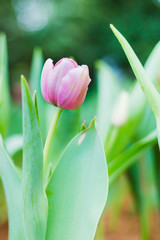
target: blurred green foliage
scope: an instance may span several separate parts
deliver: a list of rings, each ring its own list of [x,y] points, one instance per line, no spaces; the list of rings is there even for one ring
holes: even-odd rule
[[[107,56],[113,57],[120,65],[125,66],[126,60],[109,28],[109,24],[113,23],[117,28],[121,30],[133,47],[143,63],[146,58],[153,47],[160,38],[160,33],[159,29],[160,23],[160,6],[156,0],[129,0],[114,0],[52,0],[8,0],[0,2],[0,30],[5,32],[7,36],[8,41],[10,60],[9,58],[11,78],[12,81],[19,81],[19,76],[22,72],[27,78],[29,75],[29,63],[31,59],[33,48],[38,45],[42,48],[45,58],[52,57],[55,63],[59,58],[66,56],[74,56],[79,63],[84,63],[88,64],[93,74],[93,64],[95,60]],[[42,25],[37,26],[37,22],[41,23],[42,20]]]

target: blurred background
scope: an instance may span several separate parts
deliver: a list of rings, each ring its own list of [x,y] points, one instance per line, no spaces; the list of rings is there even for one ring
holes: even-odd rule
[[[131,44],[142,62],[144,63],[153,47],[160,38],[160,0],[113,0],[26,0],[1,0],[0,5],[0,30],[6,33],[8,42],[9,54],[10,80],[12,84],[18,81],[21,73],[28,77],[29,75],[29,70],[33,49],[36,45],[42,48],[45,59],[50,57],[56,61],[65,56],[72,56],[81,64],[83,63],[88,64],[92,75],[93,75],[93,68],[95,60],[106,57],[113,58],[119,66],[126,67],[127,62],[125,57],[115,38],[109,28],[109,24],[112,23],[121,31]]]
[[[131,73],[134,80],[132,71],[120,46],[114,36],[109,27],[110,23],[114,24],[126,38],[128,40],[143,64],[144,64],[150,53],[153,48],[160,39],[160,0],[72,0],[0,0],[0,32],[4,32],[7,38],[9,61],[9,78],[12,100],[20,102],[20,75],[24,74],[29,80],[33,50],[36,46],[41,47],[45,61],[49,57],[54,60],[54,63],[63,57],[74,57],[79,64],[88,64],[92,80],[92,86],[94,86],[96,77],[95,63],[98,59],[102,59],[114,66],[114,70],[118,69],[123,71],[128,86],[128,82]],[[154,195],[155,187],[155,181],[149,176],[154,175],[152,169],[148,163],[148,170],[146,170],[146,155],[151,159],[147,160],[153,162],[154,157],[146,152],[141,166],[133,166],[132,172],[128,173],[128,181],[122,177],[117,182],[117,186],[111,186],[110,191],[109,206],[106,213],[102,216],[96,236],[96,240],[102,240],[107,239],[114,240],[118,239],[127,240],[136,240],[140,239],[145,240],[156,240],[160,239],[158,219],[158,214],[153,213],[150,219],[151,225],[151,234],[148,234],[148,221],[150,214],[150,209],[147,198],[149,189],[144,187],[144,183],[142,183],[142,187],[138,185],[143,176],[150,178],[145,186],[150,187],[149,191]],[[11,122],[10,133],[21,133],[21,111],[16,106],[12,107],[12,112],[11,119],[14,118]],[[7,239],[7,223],[0,232],[0,239]],[[97,101],[94,94],[89,96],[90,106],[95,107],[94,103]],[[147,127],[143,127],[141,137],[145,136],[144,131],[148,126],[148,115],[147,117]],[[138,138],[134,132],[133,137],[129,143]],[[86,101],[85,113],[87,113],[89,108]],[[99,70],[101,79],[101,69],[105,68],[103,65]],[[112,104],[104,102],[107,104],[113,108]],[[159,200],[160,198],[160,183],[159,185]],[[116,89],[117,85],[113,85],[114,90]],[[144,189],[146,194],[141,193]],[[77,128],[79,132],[80,123]],[[160,212],[159,204],[157,208]],[[154,152],[159,150],[156,148]],[[95,102],[92,101],[95,97]]]

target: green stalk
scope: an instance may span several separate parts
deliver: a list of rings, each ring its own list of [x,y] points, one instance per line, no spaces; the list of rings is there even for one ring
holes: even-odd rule
[[[55,112],[50,126],[46,140],[43,153],[44,157],[44,165],[43,172],[45,173],[47,162],[49,152],[51,144],[55,131],[60,115],[62,111],[62,109],[58,108],[57,109]]]

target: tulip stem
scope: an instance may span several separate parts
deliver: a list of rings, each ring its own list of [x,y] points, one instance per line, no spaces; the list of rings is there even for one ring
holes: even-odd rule
[[[43,152],[44,160],[44,165],[43,169],[45,171],[43,171],[45,175],[45,173],[47,162],[48,156],[51,144],[54,134],[58,121],[59,117],[60,117],[62,110],[63,109],[57,108],[56,112],[55,112],[50,126],[46,140]]]

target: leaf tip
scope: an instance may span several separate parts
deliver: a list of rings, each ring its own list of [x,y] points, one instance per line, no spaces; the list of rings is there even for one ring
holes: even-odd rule
[[[110,27],[115,36],[118,37],[116,36],[120,34],[121,35],[119,31],[115,28],[113,24],[110,24]]]
[[[22,73],[21,75],[21,86],[25,86],[23,87],[28,88],[27,80],[26,79]]]
[[[33,94],[33,98],[35,98],[37,95],[37,91],[35,90]]]
[[[110,28],[112,29],[114,27],[113,24],[110,24]]]
[[[116,31],[118,31],[114,26],[113,24],[110,24],[110,29],[113,31],[114,35]]]
[[[93,127],[96,127],[96,115],[92,120],[88,128],[89,129]]]
[[[86,120],[84,120],[81,126],[80,132],[81,131],[82,132],[83,131],[87,128],[86,125]]]
[[[21,84],[24,84],[26,80],[23,74],[22,73],[20,77],[21,81]]]

